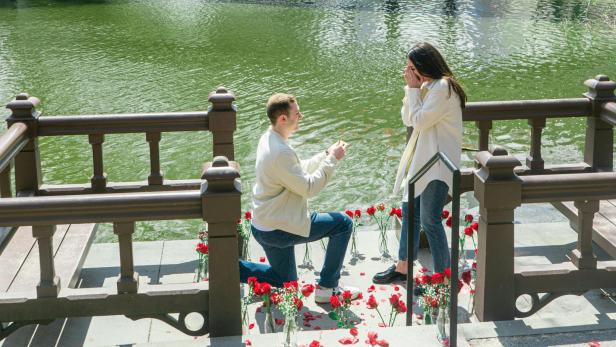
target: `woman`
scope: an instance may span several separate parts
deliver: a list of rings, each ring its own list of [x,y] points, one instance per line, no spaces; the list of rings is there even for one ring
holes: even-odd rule
[[[413,132],[400,161],[393,193],[398,193],[404,187],[402,207],[403,213],[398,258],[398,262],[386,270],[373,276],[373,283],[384,284],[406,279],[407,266],[408,208],[408,180],[412,177],[439,151],[444,153],[456,165],[460,164],[463,128],[462,119],[462,109],[465,105],[466,95],[438,50],[426,42],[415,45],[409,52],[407,62],[404,72],[405,92],[401,114],[404,125],[413,128]],[[452,174],[443,163],[438,162],[415,184],[414,209],[414,239],[413,260],[417,258],[420,224],[428,239],[434,263],[434,271],[441,272],[450,265],[450,256],[445,231],[442,225],[441,214],[448,195],[452,188]]]

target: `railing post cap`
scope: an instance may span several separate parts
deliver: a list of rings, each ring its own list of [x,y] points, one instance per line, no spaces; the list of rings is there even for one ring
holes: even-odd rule
[[[234,100],[235,102],[235,97],[233,93],[229,91],[225,88],[225,87],[221,86],[216,89],[216,91],[210,93],[208,99],[208,101],[215,105],[218,104],[231,104]]]
[[[40,100],[35,97],[31,97],[26,93],[21,93],[14,97],[16,98],[5,106],[12,111],[12,113],[9,118],[37,118],[40,113],[36,111],[36,107],[40,104]]]
[[[482,151],[478,153],[475,158],[481,167],[478,173],[480,177],[487,180],[490,179],[510,179],[515,177],[514,168],[521,165],[521,162],[513,156],[509,155],[505,149],[499,146],[495,146],[492,150],[492,153],[488,151]]]
[[[616,88],[616,81],[611,81],[607,75],[596,75],[593,79],[589,79],[584,82],[584,86],[588,87],[588,92],[584,94],[586,96],[590,98],[597,99],[611,99],[615,98],[614,91]]]

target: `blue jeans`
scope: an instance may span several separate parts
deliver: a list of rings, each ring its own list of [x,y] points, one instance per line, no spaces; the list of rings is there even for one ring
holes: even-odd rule
[[[416,260],[419,247],[420,233],[420,225],[426,234],[432,255],[435,272],[442,272],[445,268],[450,267],[450,255],[447,241],[445,231],[443,227],[441,214],[447,198],[448,192],[448,188],[447,184],[439,180],[435,180],[430,182],[423,192],[419,196],[414,199],[414,237],[413,260]],[[402,208],[402,219],[400,243],[398,256],[399,260],[406,260],[408,256],[407,244],[408,232],[408,203],[403,201]]]
[[[322,213],[312,212],[310,233],[307,238],[280,230],[264,231],[252,227],[252,233],[256,241],[263,247],[270,265],[240,260],[240,281],[245,284],[248,277],[253,276],[260,282],[267,282],[276,287],[282,287],[284,282],[298,279],[297,275],[294,246],[298,244],[307,243],[329,237],[323,266],[320,275],[319,285],[328,288],[333,288],[338,286],[342,267],[347,247],[352,231],[352,221],[346,214],[338,212]]]

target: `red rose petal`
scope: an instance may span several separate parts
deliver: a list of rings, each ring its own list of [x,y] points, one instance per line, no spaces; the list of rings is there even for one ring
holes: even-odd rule
[[[350,334],[353,336],[357,336],[358,334],[358,329],[356,328],[351,328],[350,330]]]
[[[254,323],[250,323],[249,325],[249,329],[253,329],[255,325]]]
[[[338,340],[339,343],[345,345],[355,344],[360,341],[359,340],[359,339],[355,337],[345,337]]]
[[[389,345],[388,341],[384,339],[382,339],[377,341],[377,344],[382,347],[388,347]]]
[[[274,319],[276,325],[283,325],[284,323],[284,319]]]
[[[600,342],[599,342],[595,340],[592,340],[588,342],[589,347],[600,347]]]
[[[387,325],[382,322],[379,322],[378,325],[380,327],[386,327]]]
[[[251,346],[252,344],[250,340],[248,339],[247,338],[244,342],[246,346]]]
[[[360,272],[360,276],[365,276],[365,272]]]
[[[314,330],[321,330],[321,327],[319,326],[314,326],[314,328],[313,326]]]
[[[374,285],[370,285],[372,286],[368,287],[367,292],[370,293],[375,291],[376,290]]]

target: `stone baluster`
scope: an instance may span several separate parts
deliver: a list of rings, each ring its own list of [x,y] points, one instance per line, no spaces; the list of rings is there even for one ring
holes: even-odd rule
[[[37,293],[37,297],[41,298],[46,297],[57,297],[61,287],[60,279],[55,272],[53,246],[53,235],[56,229],[56,225],[44,225],[40,226],[32,226],[32,234],[37,240],[39,251],[40,273],[40,281],[36,288]]]
[[[103,159],[103,150],[102,145],[104,142],[104,134],[89,134],[89,142],[92,148],[93,158],[93,174],[91,178],[91,187],[94,192],[104,192],[106,187],[107,181],[107,176],[104,172]]]
[[[536,118],[528,119],[528,123],[531,127],[531,143],[530,154],[526,158],[526,166],[534,172],[539,172],[544,170],[544,162],[541,153],[542,131],[546,124],[546,117]]]
[[[485,151],[479,152],[475,157],[481,168],[475,172],[474,183],[474,195],[479,200],[480,213],[478,237],[477,277],[476,292],[476,314],[480,321],[507,320],[515,319],[514,257],[514,209],[521,205],[521,181],[514,173],[514,168],[521,164],[515,157],[511,156],[502,148],[495,148],[493,153]]]
[[[239,260],[238,249],[238,241],[236,227],[237,220],[241,217],[241,208],[240,204],[241,192],[239,180],[239,172],[230,165],[226,157],[215,157],[211,166],[207,167],[202,176],[203,181],[201,186],[203,217],[208,224],[209,262],[209,319],[210,337],[220,336],[241,335],[239,269],[237,265]]]
[[[160,131],[155,133],[146,133],[146,140],[149,144],[150,152],[150,167],[151,165],[150,174],[148,177],[148,185],[162,185],[163,181],[163,174],[160,168],[160,155],[159,144],[161,139],[161,135]]]
[[[597,265],[597,259],[593,252],[592,245],[593,222],[594,214],[599,211],[600,202],[595,200],[593,201],[584,200],[582,201],[575,201],[574,205],[578,210],[578,215],[575,227],[578,235],[577,248],[571,251],[571,260],[578,269],[596,269]]]
[[[117,222],[113,224],[113,230],[114,234],[118,235],[121,271],[117,284],[117,288],[118,294],[131,293],[136,293],[138,289],[138,284],[139,274],[134,271],[133,246],[132,237],[135,227],[135,222]]]

